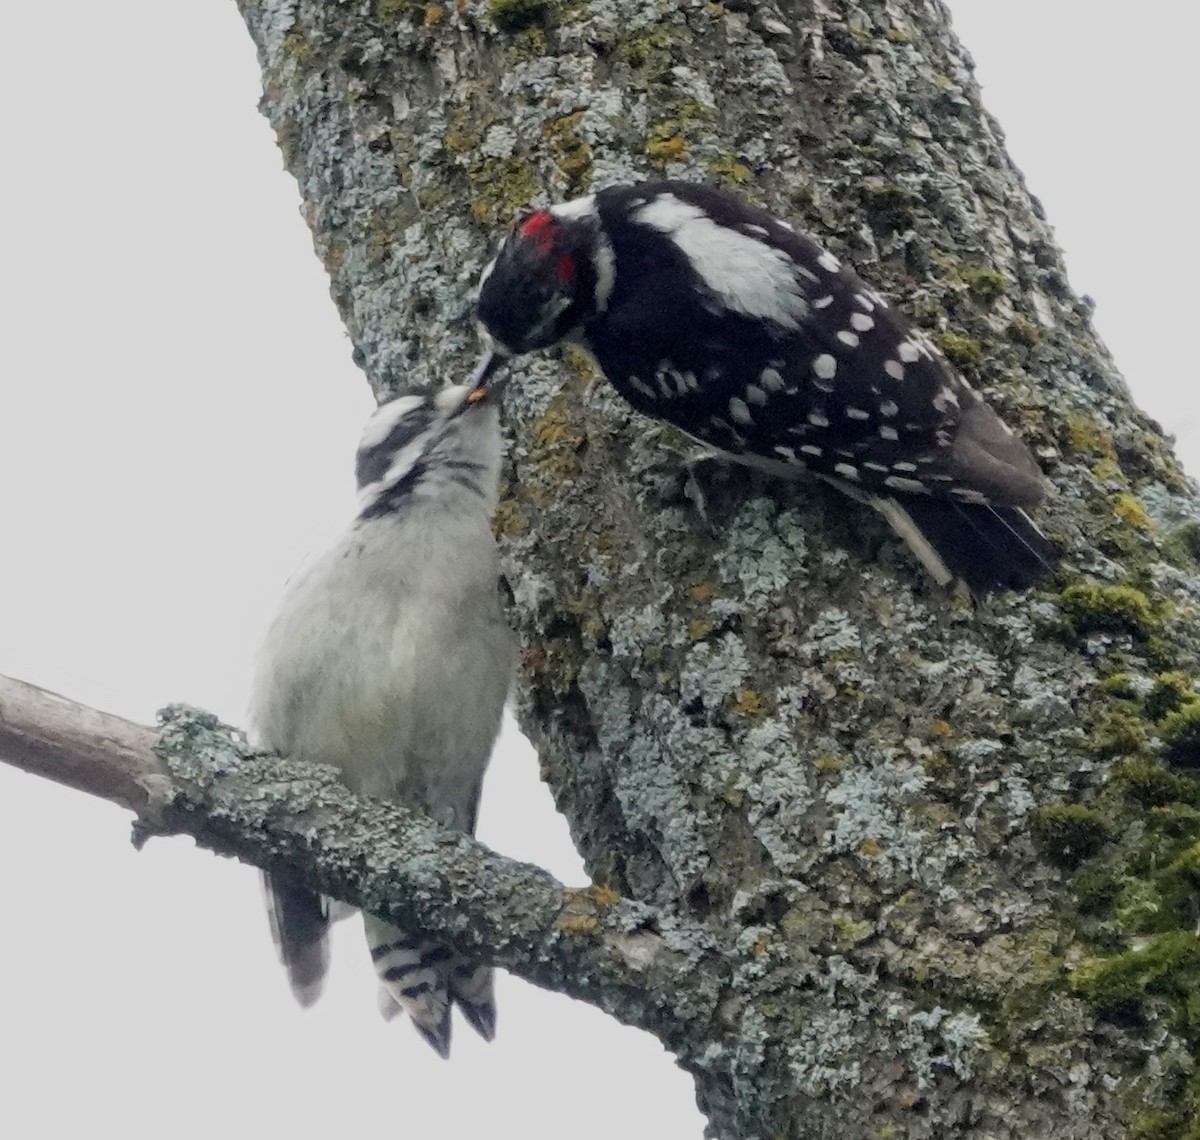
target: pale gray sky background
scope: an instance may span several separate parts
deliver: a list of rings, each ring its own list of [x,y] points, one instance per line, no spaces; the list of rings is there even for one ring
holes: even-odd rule
[[[259,81],[253,50],[231,0],[125,0],[109,5],[67,1],[8,6],[0,20],[7,55],[0,90],[6,158],[0,205],[7,228],[0,313],[0,671],[144,722],[165,702],[184,699],[240,721],[252,650],[287,576],[350,512],[353,445],[370,406],[267,124],[255,111]],[[498,1042],[486,1047],[460,1023],[451,1063],[442,1063],[402,1021],[386,1026],[375,1013],[373,978],[358,928],[340,927],[330,987],[315,1011],[297,1011],[274,959],[253,871],[173,839],[131,851],[126,813],[0,766],[0,877],[6,917],[0,960],[0,1109],[5,1133],[23,1140],[120,1130],[124,1137],[443,1135],[699,1140],[690,1084],[655,1042],[579,1004],[503,979]],[[1193,218],[1196,12],[1172,0],[1146,0],[1135,9],[1080,0],[954,0],[957,28],[974,55],[988,103],[1066,248],[1073,285],[1097,299],[1097,324],[1142,403],[1176,433],[1189,470],[1200,470],[1193,280],[1200,253]],[[582,874],[528,749],[510,734],[488,777],[480,837],[577,883]]]

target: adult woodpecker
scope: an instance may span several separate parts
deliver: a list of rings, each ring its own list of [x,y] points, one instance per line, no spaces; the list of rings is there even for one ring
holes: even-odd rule
[[[698,184],[664,181],[612,187],[520,218],[481,277],[476,312],[488,348],[474,379],[483,384],[506,358],[569,341],[585,346],[616,390],[639,411],[671,423],[728,458],[785,475],[811,472],[880,511],[940,584],[960,577],[977,596],[998,588],[1023,588],[1054,569],[1058,554],[1026,512],[1043,499],[1047,484],[1029,449],[939,352],[895,307],[809,237],[732,193]]]

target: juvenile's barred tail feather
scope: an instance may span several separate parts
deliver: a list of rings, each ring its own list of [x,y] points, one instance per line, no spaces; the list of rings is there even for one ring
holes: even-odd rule
[[[380,1008],[385,1017],[393,1016],[397,1009],[407,1013],[420,1033],[442,1057],[448,1057],[451,1043],[451,1004],[458,1004],[469,1021],[486,1040],[492,1040],[496,1017],[492,994],[492,969],[471,963],[445,945],[408,932],[371,915],[364,914],[364,927],[374,967],[387,1000],[381,995]]]
[[[449,977],[450,992],[453,1000],[476,1031],[487,1041],[493,1040],[496,1027],[496,1009],[494,997],[494,972],[492,968],[472,963],[457,955],[451,966]]]

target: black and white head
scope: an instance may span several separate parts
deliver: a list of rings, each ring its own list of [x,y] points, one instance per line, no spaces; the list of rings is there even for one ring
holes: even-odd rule
[[[377,407],[365,426],[357,451],[356,468],[361,519],[376,518],[420,502],[439,505],[461,498],[469,509],[493,510],[497,500],[502,450],[497,395],[471,383],[430,390],[412,389]]]
[[[589,319],[604,310],[613,287],[613,256],[601,228],[592,195],[522,215],[502,243],[495,258],[481,273],[476,313],[488,350],[499,358],[517,355],[554,345],[575,335]]]

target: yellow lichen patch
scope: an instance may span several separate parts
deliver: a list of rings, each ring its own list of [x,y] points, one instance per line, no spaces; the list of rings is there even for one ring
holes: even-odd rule
[[[505,160],[487,160],[471,168],[468,176],[473,189],[480,195],[471,205],[472,216],[478,223],[489,226],[508,221],[514,210],[527,204],[535,194],[535,186],[532,169],[526,161],[515,156]]]
[[[983,349],[977,341],[967,336],[945,331],[934,338],[938,347],[948,360],[960,368],[969,369],[981,367],[985,359]]]
[[[663,137],[657,137],[647,141],[646,152],[653,161],[661,167],[665,167],[668,163],[681,161],[688,154],[688,143],[681,133],[676,132]]]
[[[939,751],[930,751],[921,758],[921,766],[928,777],[933,780],[939,780],[948,776],[952,769],[950,762],[946,755]]]
[[[705,167],[719,182],[727,186],[737,187],[745,184],[752,178],[752,172],[749,167],[735,158],[728,156],[709,156],[702,160]]]
[[[557,926],[563,932],[570,935],[587,935],[593,933],[599,926],[598,919],[590,915],[573,915],[559,919]]]
[[[665,168],[669,163],[681,161],[688,154],[688,143],[680,132],[678,122],[668,121],[652,127],[645,144],[645,150],[651,161],[661,168]]]
[[[598,373],[593,359],[587,351],[574,345],[568,345],[563,350],[561,358],[563,363],[574,376],[585,383],[590,382],[596,378]]]
[[[687,636],[689,640],[694,642],[703,640],[713,630],[714,626],[712,621],[705,618],[694,618],[689,620],[686,626]]]
[[[620,900],[620,894],[610,886],[602,884],[594,884],[582,892],[598,906],[609,907],[616,905]]]
[[[849,948],[864,940],[872,934],[873,929],[870,923],[854,920],[843,914],[834,914],[831,919],[832,936],[840,947]]]
[[[845,758],[823,753],[814,758],[813,765],[816,772],[830,774],[840,772],[846,767],[848,762]]]
[[[993,301],[1007,291],[1008,284],[1003,275],[993,270],[985,268],[962,270],[959,275],[972,294],[984,301]]]
[[[327,272],[333,277],[337,274],[343,262],[347,248],[347,242],[332,235],[325,243],[318,243],[318,254]]]
[[[661,23],[651,23],[644,29],[630,32],[619,37],[614,53],[614,61],[645,72],[645,77],[651,81],[665,81],[671,77],[671,69],[679,60],[675,57],[682,51],[681,32],[675,26]]]
[[[575,910],[585,911],[592,906],[610,907],[620,901],[620,896],[612,887],[601,884],[593,884],[582,888],[564,888],[562,893],[565,905]]]
[[[534,424],[533,434],[539,453],[536,458],[537,470],[552,479],[555,486],[561,486],[570,480],[577,478],[582,468],[581,454],[586,444],[586,437],[572,422],[566,412],[561,397],[556,399]]]
[[[1154,529],[1154,525],[1141,503],[1133,494],[1122,493],[1110,496],[1109,500],[1115,514],[1127,524],[1140,530],[1147,531]]]
[[[500,502],[493,518],[493,533],[496,538],[517,538],[526,532],[528,524],[520,504],[516,499],[505,499]]]
[[[389,257],[397,240],[394,219],[378,210],[372,210],[367,217],[365,248],[373,263],[381,262]]]
[[[1091,467],[1091,475],[1101,483],[1115,482],[1127,485],[1128,481],[1122,468],[1114,457],[1107,457],[1099,460]]]
[[[932,723],[931,728],[932,732],[937,735],[943,737],[948,737],[953,735],[953,730],[950,724],[944,720],[937,720]]]
[[[592,148],[578,135],[578,128],[583,116],[583,111],[576,112],[553,119],[543,128],[543,136],[555,165],[563,176],[567,196],[574,197],[582,194],[590,186],[592,171]]]
[[[451,113],[444,139],[446,147],[458,155],[465,155],[474,150],[481,140],[479,117],[474,107],[464,107],[455,110]]]
[[[399,20],[412,5],[410,0],[374,0],[372,10],[375,18],[379,23],[392,24]]]
[[[1136,693],[1131,676],[1127,672],[1117,671],[1104,678],[1098,685],[1101,690],[1114,696],[1127,699],[1134,697]]]
[[[1085,413],[1075,412],[1068,415],[1066,419],[1066,439],[1069,455],[1090,454],[1105,458],[1115,459],[1115,449],[1110,434],[1102,428],[1098,422]]]
[[[1042,336],[1041,329],[1033,322],[1021,316],[1015,316],[1007,327],[1007,332],[1010,338],[1020,344],[1031,347],[1039,342]]]
[[[282,54],[286,59],[290,59],[301,65],[311,63],[316,53],[311,43],[299,29],[294,28],[284,35],[282,43]]]
[[[748,718],[761,718],[767,714],[768,708],[764,698],[755,690],[747,688],[739,691],[734,706],[737,713]]]
[[[1060,603],[1067,620],[1076,632],[1082,634],[1093,632],[1128,632],[1144,636],[1153,631],[1161,622],[1147,594],[1135,587],[1126,585],[1109,585],[1088,581],[1069,586],[1060,594]]]

